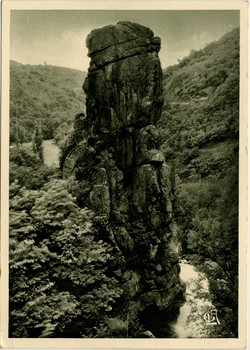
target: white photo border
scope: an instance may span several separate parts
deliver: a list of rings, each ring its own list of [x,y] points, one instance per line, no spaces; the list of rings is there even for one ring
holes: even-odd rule
[[[247,153],[248,107],[247,79],[248,43],[247,37],[248,17],[248,1],[232,1],[228,0],[206,1],[173,1],[169,0],[161,1],[143,1],[139,0],[133,1],[114,1],[108,0],[102,1],[70,0],[66,1],[12,0],[3,0],[2,7],[2,80],[1,103],[1,284],[0,325],[1,347],[12,349],[18,348],[33,349],[39,348],[82,349],[132,349],[136,348],[151,349],[198,349],[218,348],[235,349],[245,348],[247,339],[247,237],[248,233],[247,220],[247,195],[248,163]],[[10,45],[10,10],[33,10],[39,10],[150,10],[240,10],[240,144],[239,167],[239,275],[239,338],[201,339],[104,339],[55,339],[8,338],[8,252],[9,248],[8,233],[8,214],[9,202],[8,195],[9,173],[9,71]]]

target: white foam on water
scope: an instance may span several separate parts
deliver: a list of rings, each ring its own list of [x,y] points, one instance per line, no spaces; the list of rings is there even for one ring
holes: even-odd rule
[[[180,313],[177,320],[175,325],[173,325],[173,329],[176,334],[178,338],[197,338],[206,337],[208,333],[207,326],[203,316],[210,309],[214,307],[209,299],[209,283],[204,273],[197,271],[195,267],[187,262],[183,260],[180,264],[180,277],[186,284],[186,301],[180,309]]]

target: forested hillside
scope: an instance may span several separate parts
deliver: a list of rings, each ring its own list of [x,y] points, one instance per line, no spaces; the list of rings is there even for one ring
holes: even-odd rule
[[[166,157],[175,170],[176,178],[176,191],[177,197],[175,211],[176,218],[180,229],[179,234],[183,254],[195,257],[196,263],[204,268],[210,278],[210,286],[214,301],[222,319],[222,324],[219,328],[224,327],[225,334],[233,336],[237,333],[237,307],[238,245],[238,148],[239,126],[239,29],[236,28],[216,42],[209,44],[201,51],[193,51],[176,65],[168,68],[164,72],[165,105],[159,125],[163,143],[163,149]]]
[[[164,79],[165,101],[164,111],[159,125],[164,129],[165,144],[167,148],[165,152],[169,160],[176,159],[176,151],[178,154],[178,165],[175,161],[175,165],[182,172],[184,177],[194,175],[197,171],[202,177],[224,169],[226,154],[221,154],[223,142],[225,142],[224,152],[228,153],[230,146],[237,145],[239,118],[238,111],[239,89],[239,30],[235,29],[223,37],[220,41],[209,44],[203,50],[191,52],[189,56],[180,61],[178,65],[170,67],[164,71]],[[208,151],[205,156],[207,160],[207,169],[202,162],[204,148]],[[212,148],[216,144],[219,149]]]
[[[55,137],[57,133],[61,134],[65,131],[68,131],[70,125],[71,125],[74,114],[84,109],[84,95],[82,90],[82,86],[86,73],[72,69],[53,66],[45,64],[43,65],[23,65],[12,60],[10,63],[10,143],[17,143],[30,142],[36,124],[40,124],[42,128],[43,139],[51,139]]]
[[[163,70],[164,103],[162,115],[155,129],[149,127],[139,141],[143,153],[152,140],[162,147],[158,151],[149,153],[151,161],[150,166],[158,169],[164,161],[161,152],[165,155],[169,177],[165,177],[166,187],[171,186],[169,207],[172,230],[178,239],[180,248],[171,241],[162,244],[156,236],[151,240],[150,232],[144,230],[141,235],[144,219],[135,227],[123,216],[127,204],[121,194],[123,180],[108,149],[102,150],[103,143],[89,135],[89,142],[85,137],[84,95],[81,88],[86,74],[75,70],[47,65],[33,66],[10,62],[10,141],[12,146],[10,152],[10,312],[9,337],[144,337],[150,326],[159,338],[166,329],[166,313],[155,314],[149,307],[144,314],[139,312],[128,295],[137,295],[140,302],[139,284],[144,283],[147,288],[152,288],[154,278],[162,273],[162,266],[172,267],[171,259],[185,258],[206,275],[209,280],[211,301],[218,311],[220,323],[209,330],[211,337],[238,337],[238,167],[239,123],[239,29],[235,29],[219,40],[208,45],[200,51],[193,51],[176,65]],[[59,169],[44,165],[42,154],[42,139],[54,139],[61,145],[71,129],[74,116],[78,113],[74,125],[75,131],[64,145],[64,152],[75,146],[80,155],[75,176],[63,176]],[[91,191],[92,179],[97,180],[94,204],[101,206],[103,211],[100,216],[94,216],[94,211],[89,210],[87,196]],[[110,224],[104,214],[112,209],[119,224],[114,232],[120,240],[116,246]],[[142,274],[141,280],[132,269],[138,267],[142,269],[148,265],[155,268],[152,275]],[[107,187],[111,184],[114,189],[112,195],[118,204],[110,208]],[[149,263],[147,251],[151,252],[152,260],[163,256],[167,258],[159,264]],[[134,245],[140,258],[135,265],[133,253]],[[169,293],[174,291],[179,281],[173,279]],[[141,177],[134,187],[143,187],[145,178]],[[105,166],[112,176],[116,175],[113,182],[105,173]],[[151,183],[150,194],[157,188],[156,181]],[[158,283],[169,282],[163,275],[158,278]],[[167,253],[173,244],[175,249],[172,257]],[[67,163],[74,168],[71,152]],[[133,233],[134,242],[126,231],[130,228]],[[123,272],[127,265],[131,268],[124,277]],[[133,180],[128,171],[127,185]],[[154,202],[157,206],[160,202],[156,195]],[[106,116],[97,114],[96,121]],[[120,135],[121,139],[128,135],[127,131]],[[140,202],[144,197],[139,195],[135,198]],[[21,145],[32,140],[32,145]],[[111,131],[106,127],[104,135]],[[155,136],[159,130],[160,140]],[[112,143],[114,135],[109,136]],[[101,158],[101,167],[97,167]],[[119,204],[122,209],[118,214]]]

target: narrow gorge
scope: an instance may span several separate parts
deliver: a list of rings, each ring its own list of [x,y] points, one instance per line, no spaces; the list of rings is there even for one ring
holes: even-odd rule
[[[45,63],[36,65],[10,61],[9,190],[9,319],[8,330],[10,338],[90,338],[162,338],[169,345],[169,338],[237,338],[239,334],[239,184],[239,117],[240,29],[236,27],[198,51],[191,49],[190,54],[171,67],[165,60],[171,58],[171,46],[166,48],[166,38],[170,43],[174,36],[167,26],[170,12],[164,13],[164,26],[159,30],[141,17],[129,17],[129,20],[150,25],[162,38],[155,36],[152,30],[136,23],[120,21],[126,17],[118,13],[113,25],[106,26],[106,20],[89,24],[88,28],[102,28],[80,33],[82,41],[85,37],[90,62],[86,72]],[[180,44],[184,37],[177,26],[172,32],[180,35],[174,45]],[[87,22],[79,19],[79,24],[85,28]],[[186,10],[187,22],[192,20]],[[70,51],[72,62],[76,55]],[[215,16],[211,10],[206,16]]]

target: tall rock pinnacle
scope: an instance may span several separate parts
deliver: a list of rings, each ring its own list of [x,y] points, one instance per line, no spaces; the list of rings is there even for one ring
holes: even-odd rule
[[[115,26],[109,26],[92,31],[87,38],[87,44],[91,60],[88,77],[84,86],[87,96],[87,109],[88,127],[92,126],[93,133],[97,135],[115,149],[118,164],[123,168],[127,168],[144,161],[137,144],[141,128],[155,125],[161,114],[161,109],[163,101],[162,92],[162,72],[157,52],[160,50],[160,38],[154,36],[151,30],[140,25],[128,22],[120,22]]]
[[[179,280],[179,269],[174,232],[175,223],[173,219],[172,204],[174,198],[173,189],[173,178],[170,167],[166,163],[161,151],[156,123],[161,115],[163,101],[162,72],[158,53],[160,49],[160,38],[156,37],[149,28],[130,22],[118,22],[117,24],[94,30],[89,35],[86,42],[91,60],[88,75],[84,84],[84,90],[86,94],[86,115],[80,114],[76,116],[74,131],[64,150],[61,164],[64,175],[74,174],[79,184],[78,200],[94,212],[97,230],[102,238],[113,242],[114,250],[121,258],[118,263],[121,274],[121,284],[124,290],[123,303],[132,308],[137,314],[143,329],[151,331],[155,336],[162,337],[168,336],[167,324],[178,310],[184,289]],[[163,328],[156,324],[155,319],[162,320]]]

